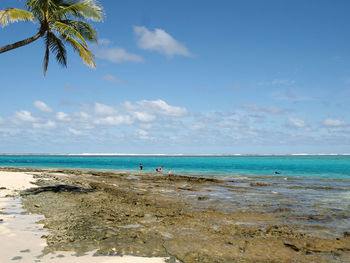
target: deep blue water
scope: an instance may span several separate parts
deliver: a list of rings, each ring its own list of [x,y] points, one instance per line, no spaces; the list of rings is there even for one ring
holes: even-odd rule
[[[25,167],[79,168],[96,169],[129,170],[138,170],[139,164],[143,164],[144,170],[153,172],[156,167],[163,166],[165,171],[169,169],[174,173],[180,173],[201,174],[217,176],[274,176],[275,171],[279,172],[280,176],[309,178],[350,179],[350,156],[35,156],[31,155],[23,156],[14,155],[16,156],[2,155],[0,158],[0,166]]]

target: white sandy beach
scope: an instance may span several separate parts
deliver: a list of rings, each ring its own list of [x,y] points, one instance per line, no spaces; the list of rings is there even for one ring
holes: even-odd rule
[[[18,191],[36,186],[30,183],[34,181],[32,174],[23,172],[8,172],[0,171],[0,212],[2,212],[0,215],[0,263],[15,262],[42,262],[89,263],[152,263],[165,262],[165,258],[150,258],[127,256],[120,257],[118,256],[103,256],[93,257],[94,251],[82,256],[76,256],[75,252],[59,251],[55,253],[46,254],[42,254],[42,250],[46,245],[46,240],[40,237],[48,232],[39,224],[35,223],[44,217],[37,215],[31,215],[25,214],[21,204],[21,199]]]

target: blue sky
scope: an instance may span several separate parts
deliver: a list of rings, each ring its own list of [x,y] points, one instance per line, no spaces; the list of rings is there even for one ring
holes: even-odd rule
[[[200,154],[207,153],[242,154],[267,153],[279,154],[298,153],[350,153],[350,30],[349,1],[302,0],[288,1],[275,0],[167,1],[143,0],[114,1],[100,0],[106,11],[106,21],[94,24],[99,33],[99,44],[88,45],[96,56],[97,69],[92,69],[83,64],[77,54],[69,49],[67,70],[58,66],[52,56],[46,77],[42,76],[44,45],[41,39],[29,45],[0,55],[0,153],[175,153]],[[38,24],[20,22],[0,29],[0,46],[24,39],[37,33]],[[0,9],[12,7],[23,8],[24,1],[1,0]]]

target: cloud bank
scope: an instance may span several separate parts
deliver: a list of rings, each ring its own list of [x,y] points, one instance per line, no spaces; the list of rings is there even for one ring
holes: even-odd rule
[[[267,105],[246,104],[231,111],[192,112],[187,108],[171,104],[161,99],[150,100],[128,101],[113,105],[97,102],[88,104],[76,103],[68,106],[60,105],[65,108],[57,112],[44,102],[35,101],[34,106],[40,110],[36,113],[25,109],[20,109],[7,116],[0,116],[0,145],[10,138],[10,143],[15,138],[23,138],[23,143],[40,141],[46,144],[53,143],[55,147],[62,145],[66,147],[74,146],[78,141],[82,143],[81,147],[92,144],[96,150],[101,145],[107,149],[112,145],[133,145],[149,147],[156,150],[158,146],[177,147],[191,147],[198,153],[202,147],[223,148],[227,147],[228,151],[234,151],[234,145],[273,145],[298,144],[303,146],[313,144],[318,145],[327,143],[331,144],[349,141],[350,133],[348,122],[338,119],[326,118],[310,123],[301,118],[290,116],[290,112],[282,108],[278,108]],[[147,148],[142,152],[147,152]]]

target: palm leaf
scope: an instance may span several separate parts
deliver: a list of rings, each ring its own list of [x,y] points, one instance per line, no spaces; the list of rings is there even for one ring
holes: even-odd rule
[[[56,60],[57,60],[59,64],[66,67],[67,65],[66,50],[62,41],[58,38],[57,38],[53,32],[48,31],[45,36],[46,51],[45,54],[43,66],[43,74],[45,77],[48,68],[50,52],[52,52],[56,54]]]
[[[97,42],[97,33],[95,29],[89,24],[85,22],[81,21],[71,20],[61,20],[60,22],[70,26],[80,33],[81,36],[86,40],[94,42]]]
[[[76,30],[71,26],[61,22],[57,21],[52,24],[52,28],[57,31],[62,35],[64,34],[67,37],[71,37],[73,36],[81,41],[87,48],[87,44],[83,36]]]
[[[29,10],[33,12],[36,17],[42,21],[43,20],[46,18],[47,18],[47,14],[49,14],[53,13],[59,9],[59,4],[63,1],[61,0],[27,0],[26,7]]]
[[[31,12],[25,10],[14,8],[8,8],[10,9],[0,10],[0,22],[3,28],[4,27],[10,22],[11,23],[19,21],[33,21],[34,23],[34,14]]]
[[[50,51],[56,54],[56,59],[58,63],[65,67],[67,67],[67,58],[66,53],[67,53],[64,45],[62,41],[58,38],[57,38],[55,34],[51,32],[47,32],[50,36]]]
[[[27,0],[26,5],[27,10],[31,11],[34,15],[37,18],[41,21],[43,20],[45,16],[45,12],[43,8],[42,7],[42,0]]]
[[[79,53],[79,55],[85,64],[86,64],[91,67],[96,67],[94,60],[93,61],[94,56],[92,52],[87,49],[87,47],[83,46],[83,45],[72,37],[62,34],[62,36],[66,42],[70,44],[73,48],[73,49]]]
[[[78,2],[73,1],[69,1],[73,4],[59,9],[58,11],[54,12],[54,15],[56,19],[62,19],[66,18],[70,15],[74,16],[76,18],[83,18],[87,20],[98,21],[103,21],[104,17],[104,11],[102,6],[95,0],[86,0]]]

